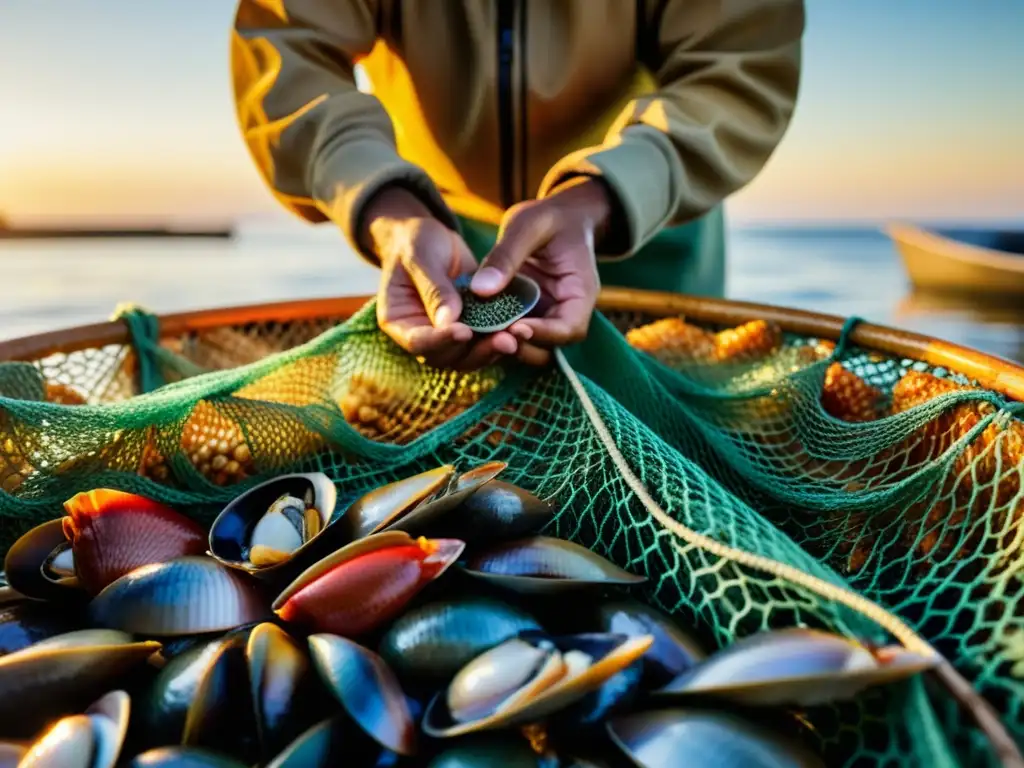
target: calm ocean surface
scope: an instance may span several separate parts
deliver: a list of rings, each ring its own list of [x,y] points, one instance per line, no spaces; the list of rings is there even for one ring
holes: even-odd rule
[[[107,319],[118,302],[131,301],[158,312],[306,298],[373,293],[378,273],[355,257],[333,229],[319,228],[284,232],[248,230],[232,241],[146,240],[0,242],[0,338],[8,338]],[[872,321],[925,333],[1024,362],[1024,307],[1004,309],[938,304],[935,300],[912,296],[901,264],[890,241],[876,230],[811,228],[737,229],[730,233],[727,297],[862,317]]]

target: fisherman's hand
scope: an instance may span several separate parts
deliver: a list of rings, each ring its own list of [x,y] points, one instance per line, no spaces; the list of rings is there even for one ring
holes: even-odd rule
[[[485,297],[501,292],[516,273],[533,278],[541,286],[543,316],[518,321],[508,330],[517,342],[516,356],[526,364],[543,365],[550,361],[551,349],[583,340],[586,336],[600,287],[593,244],[607,223],[612,211],[611,201],[602,181],[581,178],[563,187],[550,197],[517,205],[508,210],[502,222],[497,243],[474,277],[471,286],[473,292]]]
[[[367,205],[360,234],[360,242],[379,258],[382,271],[377,298],[377,317],[380,328],[406,351],[437,367],[470,369],[490,364],[502,353],[510,354],[515,351],[514,341],[510,336],[503,347],[490,338],[473,343],[473,331],[458,321],[463,304],[452,280],[475,270],[476,262],[462,238],[431,215],[430,211],[409,191],[396,187],[383,190]]]

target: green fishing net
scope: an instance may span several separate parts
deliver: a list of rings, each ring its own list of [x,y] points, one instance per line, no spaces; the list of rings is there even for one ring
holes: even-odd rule
[[[372,303],[352,317],[226,327],[160,340],[155,319],[137,310],[125,315],[134,343],[0,366],[0,535],[4,549],[29,526],[61,514],[62,502],[79,491],[108,486],[153,497],[207,521],[243,488],[282,471],[323,470],[339,484],[339,507],[375,486],[445,463],[508,462],[504,478],[554,502],[559,511],[546,533],[578,542],[649,579],[645,597],[717,647],[764,628],[800,625],[829,629],[872,642],[893,642],[890,633],[916,634],[940,652],[988,701],[1019,745],[1024,741],[1024,576],[1021,480],[1024,440],[1018,407],[947,372],[853,348],[844,336],[833,348],[808,338],[772,337],[763,324],[728,333],[628,314],[596,315],[588,339],[547,370],[501,367],[471,374],[435,370],[402,353],[378,330]],[[941,685],[920,677],[840,703],[799,712],[803,737],[822,750],[829,765],[982,766],[999,764],[991,744]]]

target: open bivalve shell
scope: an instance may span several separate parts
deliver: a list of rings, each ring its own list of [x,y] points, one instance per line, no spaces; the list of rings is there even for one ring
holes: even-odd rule
[[[541,720],[577,702],[638,660],[653,643],[653,636],[629,637],[614,635],[587,635],[550,638],[541,633],[524,632],[477,657],[459,671],[449,685],[430,702],[423,719],[423,729],[430,736],[441,738],[454,737],[473,732],[507,727]]]
[[[262,576],[270,575],[308,552],[316,541],[331,527],[337,499],[337,489],[328,476],[322,473],[302,473],[279,476],[253,487],[229,503],[213,522],[209,535],[209,554],[225,565]]]

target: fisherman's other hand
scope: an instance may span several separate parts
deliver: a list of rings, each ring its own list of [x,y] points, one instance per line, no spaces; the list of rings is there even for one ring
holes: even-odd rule
[[[471,289],[483,298],[501,293],[516,273],[531,277],[539,284],[542,294],[541,317],[518,320],[508,331],[517,343],[515,354],[523,363],[544,366],[551,358],[551,349],[582,341],[586,336],[600,288],[594,245],[611,214],[611,201],[603,182],[587,178],[578,178],[547,198],[518,204],[507,211],[501,225],[497,242],[472,280]]]
[[[369,204],[364,214],[360,240],[380,261],[382,271],[377,297],[377,316],[379,327],[401,347],[436,367],[468,369],[484,366],[497,359],[502,350],[494,348],[494,341],[486,339],[473,343],[473,331],[458,321],[463,304],[454,283],[455,277],[472,272],[477,264],[461,236],[433,217],[428,209],[410,192],[401,188],[389,188],[379,193]],[[511,350],[506,345],[505,354],[514,352],[514,341]]]

